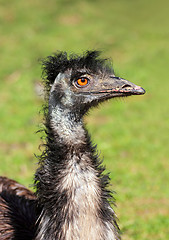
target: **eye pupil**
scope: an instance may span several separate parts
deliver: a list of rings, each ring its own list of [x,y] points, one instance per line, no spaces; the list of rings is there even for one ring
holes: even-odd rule
[[[88,85],[89,83],[89,79],[85,77],[82,77],[78,79],[75,81],[76,86],[79,87],[84,87]]]

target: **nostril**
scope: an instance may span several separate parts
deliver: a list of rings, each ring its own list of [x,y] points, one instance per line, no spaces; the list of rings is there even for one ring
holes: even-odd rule
[[[131,88],[129,89],[133,88],[128,84],[126,84],[122,86],[122,90],[124,88]]]

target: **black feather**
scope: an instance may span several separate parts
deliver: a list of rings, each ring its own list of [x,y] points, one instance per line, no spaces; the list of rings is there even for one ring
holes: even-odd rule
[[[49,90],[55,79],[59,73],[63,73],[67,70],[69,69],[73,69],[73,72],[77,72],[79,68],[80,69],[86,69],[92,73],[104,72],[108,72],[112,73],[113,69],[111,63],[108,59],[103,59],[99,58],[99,57],[101,53],[100,51],[96,51],[92,50],[94,51],[87,51],[85,52],[81,55],[72,54],[68,55],[67,52],[58,51],[51,56],[49,56],[45,59],[41,60],[42,64],[42,68],[43,70],[42,75],[47,90]]]

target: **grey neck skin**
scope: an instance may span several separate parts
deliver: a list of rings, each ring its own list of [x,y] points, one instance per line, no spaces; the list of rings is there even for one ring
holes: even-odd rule
[[[51,118],[51,122],[50,123],[52,127],[54,133],[57,133],[60,142],[66,145],[72,145],[72,146],[84,144],[85,142],[85,132],[84,130],[82,121],[75,121],[75,118],[69,110],[65,109],[64,110],[60,107],[59,106],[57,107],[52,109],[51,113],[50,114]]]
[[[50,126],[56,141],[61,145],[67,146],[66,157],[62,156],[64,160],[56,164],[56,166],[50,166],[50,159],[47,160],[48,167],[44,166],[45,171],[50,171],[45,175],[49,176],[53,174],[50,187],[49,195],[52,196],[48,198],[49,200],[48,207],[44,207],[40,219],[40,223],[39,232],[35,240],[55,240],[53,239],[62,240],[115,240],[119,239],[117,231],[112,221],[104,220],[100,217],[101,205],[103,201],[101,197],[103,194],[103,190],[100,183],[99,172],[93,161],[93,153],[89,147],[90,144],[85,130],[82,123],[82,120],[77,121],[77,118],[67,108],[63,108],[63,102],[56,104],[56,99],[52,91],[54,90],[52,87],[49,102]],[[110,214],[114,215],[113,211],[110,207],[110,205],[106,205],[107,207],[106,211]],[[58,195],[62,197],[59,203],[58,199]],[[66,201],[64,198],[65,195]]]

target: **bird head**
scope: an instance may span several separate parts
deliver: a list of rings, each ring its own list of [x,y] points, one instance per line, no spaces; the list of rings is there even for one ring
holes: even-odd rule
[[[95,106],[101,102],[105,101],[105,100],[117,97],[124,97],[132,95],[141,95],[145,93],[145,90],[141,87],[134,84],[122,78],[116,76],[110,63],[108,60],[99,58],[99,52],[95,51],[88,51],[82,56],[72,55],[68,58],[67,54],[65,52],[61,52],[57,53],[53,56],[48,57],[43,63],[46,85],[47,92],[49,93],[49,105],[56,106],[59,104],[66,109],[82,114],[82,115],[86,113],[90,107]]]

